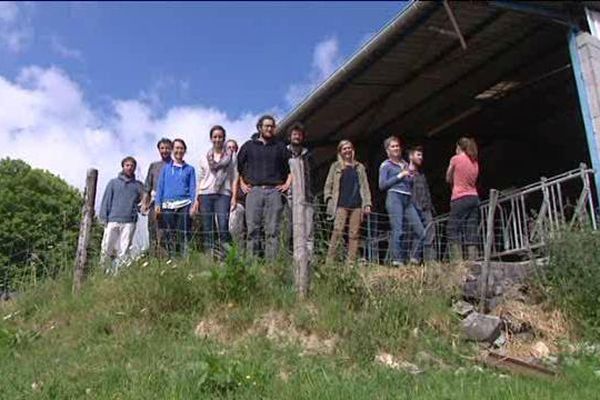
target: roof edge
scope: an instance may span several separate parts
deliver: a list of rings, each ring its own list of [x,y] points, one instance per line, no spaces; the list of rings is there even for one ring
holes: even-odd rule
[[[342,85],[369,64],[373,55],[380,49],[385,47],[391,42],[395,40],[397,35],[406,29],[428,13],[440,6],[440,2],[436,1],[426,1],[412,0],[410,4],[404,9],[391,21],[387,24],[370,40],[353,54],[350,58],[322,83],[316,88],[299,104],[289,113],[284,118],[280,123],[278,129],[278,135],[286,131],[293,121],[302,120],[317,106],[319,101],[330,96]]]

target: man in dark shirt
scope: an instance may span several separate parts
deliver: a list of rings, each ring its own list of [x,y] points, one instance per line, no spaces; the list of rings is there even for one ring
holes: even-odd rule
[[[425,239],[423,245],[423,261],[427,262],[435,259],[433,244],[435,236],[435,228],[433,224],[433,206],[430,192],[427,180],[425,175],[422,171],[423,157],[423,149],[420,145],[409,150],[409,155],[410,167],[413,172],[414,176],[412,196],[412,200],[419,215],[425,229]]]
[[[279,246],[280,222],[282,217],[285,194],[289,189],[291,182],[291,176],[288,162],[290,155],[284,143],[275,139],[275,130],[276,126],[274,117],[266,115],[258,120],[257,127],[259,136],[248,141],[241,148],[238,154],[238,169],[240,176],[240,185],[243,192],[247,194],[246,201],[246,219],[248,235],[247,247],[250,254],[258,255],[260,250],[260,234],[263,229],[265,236],[265,257],[270,260],[277,257]]]
[[[164,230],[160,229],[159,222],[155,213],[154,201],[156,190],[158,186],[158,180],[163,167],[171,161],[172,143],[170,139],[162,138],[157,142],[157,148],[162,160],[151,163],[149,167],[144,186],[143,213],[148,215],[148,222],[149,244],[151,253],[157,256],[164,244],[160,234]]]

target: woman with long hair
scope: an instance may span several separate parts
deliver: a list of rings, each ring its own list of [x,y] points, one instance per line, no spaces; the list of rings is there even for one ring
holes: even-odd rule
[[[327,255],[327,262],[331,263],[335,258],[338,247],[342,239],[344,230],[347,222],[349,239],[348,250],[348,260],[351,264],[355,261],[358,250],[359,232],[363,214],[371,213],[371,196],[365,166],[361,163],[355,160],[355,151],[351,142],[347,140],[341,140],[337,147],[337,160],[331,165],[324,188],[324,197],[327,204],[327,215],[335,221]]]
[[[462,260],[462,244],[467,245],[468,259],[476,259],[478,255],[478,246],[479,208],[480,203],[476,185],[479,173],[478,152],[477,145],[472,138],[462,137],[456,142],[456,155],[451,158],[446,174],[446,179],[452,188],[450,211],[447,229],[450,258],[454,260]]]
[[[196,194],[196,180],[194,168],[183,160],[187,147],[183,139],[174,139],[173,144],[173,159],[163,167],[159,178],[155,201],[155,211],[158,217],[162,219],[162,225],[165,231],[164,237],[166,242],[166,246],[170,256],[187,254],[187,249],[190,238],[192,207]]]
[[[209,134],[212,146],[204,157],[201,157],[198,172],[198,187],[197,198],[192,211],[196,212],[200,209],[203,232],[203,246],[205,251],[210,250],[218,256],[222,255],[224,247],[232,242],[229,230],[229,218],[233,192],[238,178],[235,154],[225,147],[226,131],[221,125],[215,125],[210,130]]]
[[[419,257],[425,236],[425,231],[418,213],[411,199],[414,181],[414,177],[417,172],[414,167],[402,159],[402,151],[400,139],[392,135],[383,142],[388,158],[382,162],[379,171],[379,189],[386,192],[386,207],[392,231],[390,242],[391,264],[398,267],[404,263],[403,257],[404,221],[408,223],[414,236],[409,254],[410,262],[414,264],[420,263]]]

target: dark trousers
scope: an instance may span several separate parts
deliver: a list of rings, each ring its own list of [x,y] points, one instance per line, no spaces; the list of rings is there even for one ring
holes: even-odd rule
[[[461,238],[464,238],[462,244],[469,245],[478,245],[478,240],[479,220],[480,212],[479,208],[480,202],[478,196],[465,196],[458,199],[451,201],[450,213],[447,228],[448,240],[450,244],[461,244]]]
[[[203,238],[204,250],[210,249],[215,250],[220,249],[224,243],[230,243],[231,239],[229,231],[229,216],[231,201],[231,196],[219,194],[200,195],[200,210],[202,218]]]
[[[247,195],[246,202],[247,244],[248,253],[254,255],[259,255],[261,246],[261,230],[264,231],[265,241],[265,258],[269,259],[273,259],[277,257],[280,243],[280,227],[282,218],[284,202],[284,195],[273,187],[266,187],[254,186]]]
[[[156,257],[163,256],[166,249],[165,245],[165,241],[163,235],[164,229],[162,221],[162,218],[158,218],[155,211],[154,206],[151,206],[147,217],[149,240],[149,247],[150,253]]]
[[[191,233],[191,218],[189,213],[190,209],[190,205],[188,205],[174,210],[166,209],[162,209],[161,214],[164,230],[164,237],[167,250],[171,257],[178,255],[186,256],[187,254]]]
[[[425,230],[425,235],[423,243],[423,260],[428,262],[429,261],[433,261],[435,258],[435,252],[433,246],[434,241],[435,237],[435,227],[433,223],[433,214],[431,210],[421,210],[418,208],[416,208],[418,214],[421,220],[423,226]]]

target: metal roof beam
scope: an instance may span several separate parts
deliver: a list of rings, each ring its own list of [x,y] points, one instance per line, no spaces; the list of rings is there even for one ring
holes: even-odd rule
[[[533,2],[499,0],[497,1],[490,1],[488,2],[491,6],[502,9],[538,16],[546,20],[550,20],[569,27],[577,27],[569,14],[561,13],[545,7],[536,4],[532,4]]]
[[[292,121],[303,120],[315,110],[325,105],[343,89],[353,79],[365,71],[371,65],[389,52],[398,42],[411,33],[428,20],[431,16],[442,4],[437,1],[414,1],[376,36],[356,53],[329,78],[311,93],[280,122],[277,133],[285,132]]]
[[[470,69],[453,81],[433,92],[427,97],[422,100],[411,108],[387,121],[378,127],[372,130],[374,135],[379,136],[391,126],[407,116],[407,115],[424,106],[433,98],[440,96],[447,90],[453,87],[465,84],[463,79],[470,78],[477,78],[476,74],[480,74],[484,73],[486,67],[513,52],[518,52],[518,48],[514,45],[520,43],[525,39],[530,37],[535,34],[543,23],[540,23],[527,30],[526,32],[513,42],[507,44],[504,48],[500,50],[493,56],[489,58],[483,63],[476,66]],[[502,74],[504,76],[521,68],[523,64],[518,64],[520,65]]]
[[[378,107],[381,103],[382,99],[386,99],[416,79],[423,75],[423,72],[438,64],[455,51],[458,45],[452,45],[447,49],[433,59],[417,70],[402,82],[386,85],[391,88],[361,109],[359,112],[337,126],[325,135],[323,140],[328,140],[329,136],[333,135],[343,130],[361,117],[375,107]],[[470,32],[466,35],[468,39],[479,33],[502,16],[505,13],[501,11],[497,11],[479,24]]]

